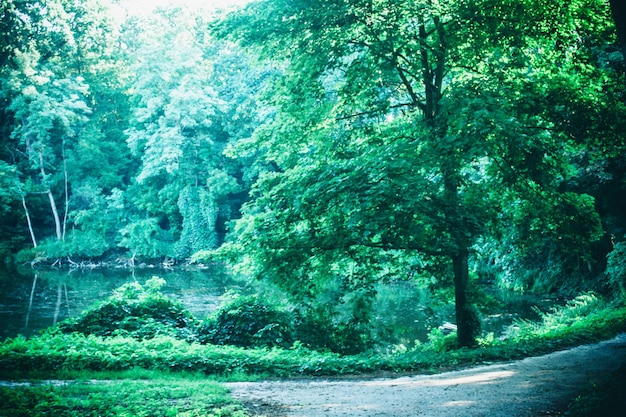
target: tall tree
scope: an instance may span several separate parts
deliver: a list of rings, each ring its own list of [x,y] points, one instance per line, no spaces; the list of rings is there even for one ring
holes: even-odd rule
[[[272,279],[299,299],[323,298],[330,282],[340,282],[340,302],[352,304],[354,326],[373,293],[373,284],[388,272],[384,269],[396,259],[408,259],[407,271],[431,256],[453,275],[459,345],[472,346],[479,326],[470,295],[469,260],[476,240],[511,212],[506,204],[532,204],[551,214],[565,207],[571,212],[566,221],[553,214],[551,221],[536,228],[539,234],[552,229],[554,238],[565,229],[576,233],[570,221],[580,222],[578,232],[588,240],[597,239],[598,216],[584,220],[583,214],[593,213],[593,199],[559,190],[560,178],[567,177],[567,138],[541,110],[548,106],[546,89],[559,74],[560,59],[570,66],[579,65],[568,48],[578,49],[576,34],[581,9],[602,21],[598,14],[607,11],[595,2],[578,2],[575,8],[557,2],[569,25],[564,29],[553,22],[553,6],[530,9],[531,2],[485,2],[475,5],[459,1],[281,0],[255,3],[220,27],[220,34],[238,38],[245,45],[258,47],[263,55],[287,62],[284,77],[277,82],[269,103],[280,110],[276,119],[256,133],[256,146],[265,150],[264,158],[274,169],[264,174],[254,187],[256,198],[239,224],[239,249],[255,275]],[[537,219],[532,213],[517,212],[518,216]],[[556,48],[556,52],[544,57],[540,51]],[[521,31],[517,25],[541,28]]]
[[[2,66],[3,128],[3,159],[13,165],[22,183],[19,188],[25,215],[35,245],[35,232],[46,238],[50,236],[56,241],[65,241],[67,236],[85,227],[84,223],[79,227],[75,220],[80,211],[89,208],[85,200],[74,192],[89,183],[100,182],[100,192],[111,193],[113,188],[123,186],[121,171],[125,169],[123,122],[115,115],[125,100],[118,82],[119,74],[113,54],[115,27],[99,1],[73,2],[56,0],[48,2],[3,2],[3,13],[10,28],[7,33],[9,42],[1,47],[7,51],[6,64]],[[49,207],[50,221],[39,216],[42,192]],[[71,249],[57,244],[57,249],[45,248],[49,254],[61,255]],[[97,254],[89,250],[87,242],[83,241],[71,250],[82,247],[84,253]],[[115,94],[118,108],[113,110],[107,103]],[[31,222],[28,206],[34,215]]]
[[[226,156],[223,152],[231,142],[249,133],[255,123],[256,110],[252,108],[246,115],[243,106],[249,106],[262,79],[262,72],[255,72],[233,45],[216,42],[206,33],[211,14],[191,14],[180,8],[159,9],[144,29],[152,34],[159,30],[161,35],[142,39],[140,33],[134,44],[138,49],[137,53],[134,114],[133,125],[127,130],[129,147],[135,156],[141,159],[141,165],[136,179],[135,196],[130,196],[140,209],[132,226],[125,228],[124,246],[138,240],[131,237],[131,231],[143,236],[142,225],[149,229],[155,240],[159,235],[163,240],[160,250],[150,249],[149,253],[183,259],[201,250],[215,249],[223,240],[226,230],[226,222],[237,215],[245,193],[246,182],[240,162]]]

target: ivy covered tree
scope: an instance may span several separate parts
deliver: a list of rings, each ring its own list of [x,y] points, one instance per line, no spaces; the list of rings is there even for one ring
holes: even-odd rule
[[[252,101],[263,76],[252,69],[244,56],[234,50],[234,46],[210,40],[207,33],[208,22],[179,8],[160,9],[141,33],[151,33],[148,39],[137,39],[135,43],[139,47],[135,70],[137,77],[134,82],[135,96],[133,125],[127,131],[129,148],[141,162],[135,185],[129,189],[129,197],[139,209],[134,220],[122,230],[123,238],[121,245],[140,255],[155,257],[167,256],[183,259],[201,250],[213,249],[220,245],[226,232],[226,222],[237,216],[247,186],[241,163],[223,155],[227,146],[254,129],[256,111],[244,112],[244,107]],[[142,249],[138,245],[151,247]]]
[[[559,106],[573,106],[581,96],[575,95],[554,106],[562,91],[571,92],[590,79],[597,88],[607,83],[590,56],[595,41],[613,30],[607,5],[594,1],[539,3],[534,2],[388,1],[353,0],[277,1],[254,3],[219,27],[220,34],[237,38],[244,45],[258,48],[263,56],[285,61],[285,75],[274,84],[267,104],[279,110],[275,118],[255,133],[255,144],[270,169],[254,184],[254,200],[247,205],[231,250],[253,275],[272,280],[299,300],[335,319],[343,311],[352,311],[339,325],[361,338],[376,283],[388,276],[429,268],[436,278],[453,276],[459,345],[472,346],[480,326],[471,297],[469,264],[481,238],[505,235],[522,248],[544,239],[574,257],[584,258],[602,231],[592,196],[562,187],[573,175],[572,157],[589,144],[570,135],[571,119],[558,121]],[[589,34],[580,36],[589,17],[594,22]]]

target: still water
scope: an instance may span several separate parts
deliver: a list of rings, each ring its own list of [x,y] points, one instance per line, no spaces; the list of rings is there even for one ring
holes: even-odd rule
[[[196,317],[201,319],[218,309],[222,301],[222,295],[230,290],[245,293],[259,291],[236,279],[219,267],[205,269],[173,270],[154,268],[147,268],[130,271],[126,269],[68,270],[36,270],[28,268],[13,270],[0,269],[0,340],[19,335],[30,336],[67,318],[77,316],[95,302],[106,299],[119,286],[136,281],[142,284],[155,275],[167,280],[163,292],[167,295],[182,302]],[[427,294],[409,283],[404,282],[379,286],[373,316],[374,328],[392,343],[412,344],[415,340],[426,341],[429,330],[446,322],[454,322],[454,308],[452,304],[435,303]],[[538,319],[534,306],[538,306],[544,310],[554,303],[550,300],[544,300],[517,294],[500,292],[491,294],[496,302],[492,307],[482,311],[483,331],[498,333],[515,319]]]
[[[67,270],[37,270],[26,268],[18,270],[0,270],[0,340],[20,334],[30,336],[67,318],[76,316],[94,303],[110,296],[115,289],[126,283],[137,282],[143,284],[150,278],[155,275],[167,280],[162,292],[167,295],[182,302],[196,317],[203,318],[218,308],[223,294],[230,289],[239,289],[242,284],[236,281],[220,268],[209,269],[171,270],[156,268],[145,268],[132,271],[125,269]]]

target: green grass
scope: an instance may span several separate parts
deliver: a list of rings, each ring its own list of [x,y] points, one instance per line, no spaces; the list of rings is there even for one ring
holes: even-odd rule
[[[242,417],[246,415],[242,407],[230,398],[227,391],[218,383],[204,380],[194,379],[190,380],[179,377],[160,380],[120,380],[102,381],[78,380],[62,384],[36,384],[27,386],[7,387],[0,387],[0,416],[13,417],[27,416],[32,417],[46,416],[69,417],[116,417],[120,416],[137,417],[175,416],[186,417]]]

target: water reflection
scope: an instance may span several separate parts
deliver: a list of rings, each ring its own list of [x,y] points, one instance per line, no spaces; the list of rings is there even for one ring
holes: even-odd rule
[[[167,280],[162,292],[181,302],[198,318],[203,318],[218,309],[221,302],[221,296],[229,290],[236,290],[246,293],[271,291],[259,283],[253,289],[237,279],[218,266],[208,269],[170,269],[148,268],[131,270],[125,269],[72,270],[37,270],[29,269],[8,271],[0,269],[0,340],[20,334],[30,336],[69,317],[79,314],[94,303],[110,296],[114,289],[131,282],[145,283],[152,276],[157,275]],[[429,331],[445,322],[454,322],[454,307],[452,303],[442,304],[410,282],[398,282],[378,286],[372,319],[374,331],[380,340],[409,348],[417,341],[427,341]],[[540,304],[544,310],[554,303],[549,301],[541,304],[541,300],[523,295],[499,294],[493,293],[492,297],[506,301],[493,304],[492,311],[483,310],[483,331],[497,333],[516,318],[533,319],[537,316],[534,306]]]
[[[71,316],[70,309],[68,294],[67,285],[64,283],[58,283],[57,288],[58,288],[57,295],[57,301],[53,321],[53,326],[57,323],[61,307],[62,297],[63,293],[65,295],[65,299],[67,308],[67,316]]]
[[[133,271],[123,269],[101,270],[10,270],[0,269],[0,340],[20,334],[30,336],[69,317],[79,314],[94,303],[110,296],[113,290],[124,284],[137,281],[143,283],[155,274],[167,280],[163,290],[165,294],[182,302],[196,317],[202,318],[219,308],[220,296],[230,289],[241,289],[243,284],[226,274],[221,268],[185,270],[175,271],[155,268]]]
[[[24,329],[25,332],[28,331],[29,325],[30,314],[32,309],[33,301],[36,285],[38,279],[38,275],[36,272],[34,275],[32,288],[31,290],[29,302],[28,311],[26,317]]]

